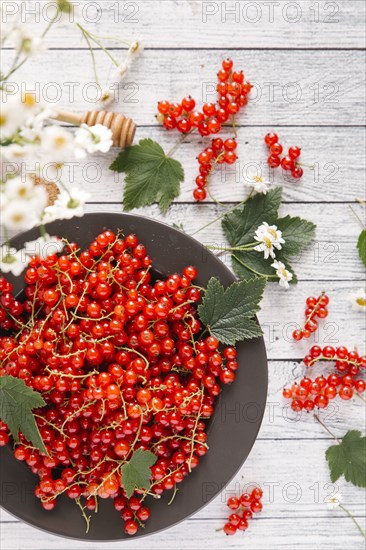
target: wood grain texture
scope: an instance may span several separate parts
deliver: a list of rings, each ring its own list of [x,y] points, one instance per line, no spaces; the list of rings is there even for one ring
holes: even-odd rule
[[[240,125],[264,125],[270,128],[275,125],[359,126],[364,123],[365,78],[361,69],[365,56],[363,51],[315,51],[293,50],[290,55],[287,50],[246,50],[235,52],[236,67],[244,70],[246,77],[253,85],[248,106],[239,120]],[[153,123],[158,101],[165,98],[174,101],[179,100],[190,92],[198,102],[216,98],[216,75],[221,61],[228,53],[225,49],[217,51],[206,49],[200,51],[190,50],[179,52],[167,50],[148,50],[134,63],[118,93],[113,82],[108,85],[115,93],[122,111],[139,125]],[[95,100],[101,97],[101,89],[95,86],[89,51],[83,50],[76,55],[69,51],[52,51],[38,56],[33,63],[25,64],[20,77],[14,74],[14,82],[37,82],[35,88],[44,99],[57,100],[65,107],[82,111],[95,108]],[[111,61],[99,50],[95,55],[102,84],[105,88],[112,73]],[[4,65],[14,52],[5,51],[3,57]],[[33,67],[47,64],[47,71],[35,71]],[[123,52],[119,59],[124,60]]]
[[[94,2],[82,2],[80,22],[93,32],[105,36],[115,36],[127,40],[132,36],[141,36],[149,48],[197,48],[208,47],[237,49],[254,48],[355,48],[364,46],[365,29],[362,23],[365,12],[365,4],[360,1],[339,0],[332,2],[321,0],[315,3],[309,0],[298,0],[294,2],[283,0],[268,2],[261,0],[254,1],[240,0],[214,1],[192,0],[155,0],[151,2],[144,0],[101,0]],[[80,40],[80,35],[72,25],[64,25],[48,35],[48,44],[52,47],[75,49],[86,44]],[[36,1],[31,0],[28,11],[24,12],[29,23],[34,22],[37,16],[45,25],[51,15],[51,9],[48,16],[46,8],[47,0]],[[108,41],[108,45],[116,45],[112,41]]]
[[[353,202],[355,197],[365,197],[365,184],[364,179],[365,161],[360,152],[365,146],[364,131],[360,128],[280,128],[269,125],[265,128],[241,127],[238,132],[238,162],[233,166],[224,165],[212,175],[210,182],[211,193],[220,201],[241,201],[255,175],[259,175],[273,184],[283,186],[283,199],[287,202],[311,203],[316,202]],[[118,153],[118,149],[114,148],[105,155],[94,155],[84,160],[71,163],[64,168],[64,182],[80,184],[90,193],[90,202],[115,202],[122,199],[122,188],[125,174],[118,174],[108,169]],[[304,169],[304,175],[300,182],[295,182],[281,169],[271,170],[266,163],[268,151],[263,141],[264,135],[269,130],[277,131],[283,145],[289,147],[294,143],[302,148],[301,161],[307,165]],[[193,202],[192,192],[195,186],[194,180],[198,174],[198,163],[195,157],[208,145],[209,140],[202,141],[199,136],[190,135],[174,155],[184,166],[185,176],[180,195],[175,202]],[[168,133],[164,128],[146,128],[138,127],[135,142],[147,137],[159,141],[166,152],[180,139],[176,133]],[[350,218],[345,207],[344,218]],[[47,168],[42,174],[47,177]],[[229,128],[226,135],[232,135]]]
[[[333,489],[341,489],[344,503],[365,527],[365,492],[339,479],[336,488],[328,486],[329,478],[324,454],[333,439],[306,413],[297,418],[282,399],[282,388],[302,376],[306,370],[301,361],[313,340],[295,344],[290,337],[296,323],[302,323],[306,297],[325,289],[330,297],[330,313],[315,337],[320,344],[355,346],[365,353],[366,329],[362,315],[352,310],[348,295],[364,285],[364,271],[355,246],[360,227],[348,206],[352,206],[362,218],[363,208],[355,203],[355,197],[365,198],[364,66],[365,52],[364,2],[356,0],[316,1],[308,0],[266,2],[262,1],[144,0],[125,1],[101,0],[82,4],[81,22],[98,35],[142,36],[146,49],[122,84],[111,110],[120,110],[139,124],[136,140],[151,136],[168,151],[179,137],[160,128],[155,121],[156,103],[159,99],[179,100],[189,91],[199,102],[212,99],[213,84],[220,60],[231,54],[255,86],[246,111],[240,116],[238,132],[238,165],[228,171],[215,173],[209,186],[215,198],[229,206],[243,199],[253,175],[258,174],[284,188],[282,213],[305,217],[318,224],[316,242],[292,263],[301,281],[285,293],[277,284],[268,285],[260,314],[269,360],[269,391],[261,431],[248,460],[221,495],[192,518],[171,529],[142,541],[125,541],[122,546],[127,549],[192,550],[238,550],[244,547],[254,550],[312,550],[320,548],[364,550],[364,543],[353,523],[340,510],[328,511],[323,501]],[[82,111],[94,109],[96,95],[89,53],[75,27],[66,24],[51,31],[46,42],[54,49],[25,65],[16,82],[34,90],[45,99],[58,100],[61,107]],[[164,218],[155,204],[136,212],[170,224],[181,224],[190,235],[226,210],[212,202],[200,205],[193,204],[192,192],[197,170],[196,154],[206,146],[199,136],[191,135],[174,156],[183,162],[186,174],[181,195]],[[80,185],[91,193],[87,211],[120,211],[124,178],[109,171],[108,166],[117,154],[116,148],[105,156],[94,156],[65,170],[65,184]],[[1,550],[82,550],[118,549],[122,544],[89,544],[63,539],[38,531],[0,511]],[[264,511],[245,534],[227,538],[214,530],[221,527],[227,514],[224,502],[230,492],[243,488],[244,482],[257,482],[265,486]],[[316,169],[306,168],[300,184],[287,182],[280,170],[268,174],[263,136],[269,130],[277,131],[284,146],[302,146],[302,161]],[[365,405],[355,397],[350,403],[337,400],[320,416],[337,438],[353,427],[365,432]],[[225,242],[218,222],[194,235],[202,243],[220,246]],[[111,85],[112,67],[99,50],[95,55],[103,87]],[[259,413],[256,403],[237,403],[234,414],[245,414],[249,423]],[[43,10],[49,0],[31,1],[27,5],[41,11],[41,25],[46,23]],[[122,61],[127,51],[106,40],[114,47],[113,54]],[[6,65],[14,53],[4,49],[1,62]],[[27,14],[27,22],[35,29],[34,16]],[[233,8],[240,11],[234,16],[227,13]],[[301,13],[299,22],[290,21]],[[230,266],[228,255],[221,258]]]

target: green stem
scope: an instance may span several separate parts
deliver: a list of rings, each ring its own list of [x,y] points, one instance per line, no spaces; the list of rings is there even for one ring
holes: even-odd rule
[[[87,39],[88,36],[88,42],[89,44],[89,39],[96,43],[111,60],[116,67],[118,67],[119,63],[113,56],[109,51],[107,48],[105,48],[95,35],[92,34],[88,31],[79,23],[77,23],[77,26],[81,31],[86,39]]]
[[[261,273],[257,271],[251,267],[246,264],[241,260],[234,254],[231,256],[239,263],[244,267],[255,274],[261,277],[263,277],[267,279],[277,279],[277,275],[269,275]]]
[[[219,216],[206,224],[202,227],[197,230],[193,233],[190,235],[193,236],[220,220],[228,214],[239,208],[245,204],[251,197],[253,193],[253,189],[250,194],[242,201],[238,204],[228,209],[223,213]]]
[[[82,26],[78,23],[77,22],[77,26],[80,30],[84,38],[88,45],[92,60],[93,71],[96,84],[100,87],[100,82],[98,76],[95,57],[94,51],[91,43],[89,39],[88,35]]]
[[[211,245],[205,245],[208,249],[213,250],[219,250],[223,252],[240,251],[250,251],[254,250],[254,244],[256,247],[257,243],[249,243],[251,244],[235,247],[231,247],[223,248],[219,246]]]
[[[339,506],[352,520],[358,529],[362,536],[366,539],[366,535],[365,533],[355,518],[349,511],[348,509],[343,506],[344,505],[339,504]]]
[[[6,76],[1,78],[1,82],[8,80],[14,73],[15,72],[24,65],[29,58],[28,54],[22,61],[18,63],[21,53],[21,51],[19,51],[16,56],[14,60],[13,64],[9,72]],[[44,38],[47,34],[55,22],[56,19],[52,19],[42,34],[42,38]]]

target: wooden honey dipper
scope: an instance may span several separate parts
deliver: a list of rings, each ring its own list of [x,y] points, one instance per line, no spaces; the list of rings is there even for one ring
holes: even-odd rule
[[[136,126],[132,119],[125,117],[122,113],[118,113],[102,111],[88,111],[81,114],[58,109],[56,114],[52,118],[59,121],[75,125],[86,124],[89,126],[93,126],[97,124],[101,124],[109,128],[112,132],[113,145],[122,149],[131,146],[135,137]]]

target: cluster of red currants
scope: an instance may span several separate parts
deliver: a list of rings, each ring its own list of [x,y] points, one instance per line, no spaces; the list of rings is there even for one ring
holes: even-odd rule
[[[223,529],[226,535],[233,535],[238,531],[245,531],[248,527],[248,521],[253,517],[253,513],[260,513],[263,507],[261,500],[263,493],[259,487],[253,489],[251,493],[244,493],[239,497],[230,497],[227,502],[227,507],[234,513],[231,513],[228,519],[229,521],[225,524]]]
[[[206,189],[205,188],[208,182],[208,178],[214,168],[215,165],[225,163],[229,165],[235,163],[237,156],[235,152],[237,145],[235,138],[229,138],[224,141],[218,137],[212,140],[211,147],[209,147],[199,154],[198,158],[199,166],[199,174],[195,180],[197,187],[194,191],[193,196],[197,201],[201,201],[205,199],[207,195]]]
[[[218,99],[216,103],[205,103],[200,111],[194,111],[196,104],[195,100],[190,96],[186,97],[179,103],[171,103],[165,100],[158,103],[158,112],[157,119],[169,130],[177,128],[179,132],[185,134],[196,128],[202,137],[220,133],[223,124],[231,118],[234,123],[235,117],[248,102],[248,95],[251,89],[251,84],[245,80],[244,71],[235,71],[233,60],[227,59],[222,62],[222,66],[217,75],[218,81],[217,85]],[[206,159],[204,163],[200,163],[200,174],[196,180],[197,186],[193,194],[196,201],[203,201],[207,195],[205,188],[207,181],[207,177],[211,171],[211,162],[233,164],[237,158],[234,152],[237,145],[234,139],[224,141],[220,140],[213,140],[211,147],[206,148],[199,156],[205,155]],[[216,147],[212,144],[216,141]]]
[[[156,455],[158,461],[152,466],[150,492],[157,497],[165,491],[174,489],[197,465],[208,449],[205,420],[212,416],[216,397],[220,394],[221,385],[233,382],[238,364],[234,347],[220,348],[217,338],[202,335],[203,329],[196,309],[202,293],[193,281],[197,276],[196,268],[188,265],[181,274],[172,274],[164,280],[154,277],[151,259],[135,235],[121,236],[105,230],[82,252],[76,243],[68,243],[62,256],[52,255],[45,259],[32,258],[25,274],[24,300],[18,301],[12,296],[12,284],[0,276],[0,327],[4,333],[0,339],[0,376],[7,374],[18,378],[43,395],[46,406],[36,411],[36,421],[48,455],[39,451],[20,433],[19,442],[14,444],[14,457],[25,462],[40,479],[35,492],[45,510],[53,510],[59,495],[64,494],[84,509],[96,510],[98,498],[111,498],[124,521],[126,533],[133,535],[149,517],[150,511],[145,500],[148,492],[137,488],[131,498],[126,497],[120,470],[137,449],[148,450]],[[10,442],[7,425],[0,423],[0,446]]]
[[[328,311],[327,306],[329,302],[328,296],[324,292],[318,297],[308,297],[306,301],[306,306],[305,313],[306,319],[303,328],[294,330],[292,336],[295,341],[299,341],[305,338],[309,338],[318,328],[318,322],[316,319],[317,316],[320,319],[328,317]]]
[[[295,383],[291,388],[285,388],[282,395],[287,399],[291,399],[291,408],[297,412],[303,410],[310,412],[316,407],[321,408],[326,408],[329,404],[330,400],[334,399],[337,395],[344,400],[348,400],[352,398],[355,391],[362,394],[366,388],[365,380],[358,377],[362,369],[366,369],[366,356],[359,356],[356,351],[349,351],[346,347],[342,346],[335,348],[331,346],[322,347],[315,345],[310,350],[308,355],[304,358],[304,362],[307,367],[311,367],[316,363],[320,361],[330,361],[335,362],[335,368],[342,374],[332,373],[326,377],[322,375],[313,380],[305,376],[299,383]]]
[[[268,165],[273,168],[276,168],[280,166],[287,171],[291,171],[292,177],[295,179],[300,179],[303,175],[303,169],[296,164],[301,154],[301,150],[299,147],[295,146],[290,147],[286,156],[280,157],[283,151],[283,146],[279,143],[278,136],[276,133],[271,132],[266,135],[264,139],[265,143],[270,150],[270,154],[267,160]]]

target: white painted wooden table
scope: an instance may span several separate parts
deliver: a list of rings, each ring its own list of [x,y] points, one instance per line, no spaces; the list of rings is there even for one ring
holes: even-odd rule
[[[258,167],[266,174],[264,135],[269,130],[278,131],[283,144],[302,146],[302,161],[315,165],[315,172],[307,169],[300,184],[285,182],[278,170],[273,181],[284,186],[284,212],[306,217],[318,224],[317,241],[294,263],[300,283],[285,293],[276,285],[268,286],[259,318],[264,329],[269,361],[269,395],[263,423],[257,442],[241,471],[220,496],[198,514],[178,526],[146,540],[96,545],[70,541],[40,532],[1,512],[1,550],[18,550],[150,548],[158,550],[244,548],[255,550],[364,549],[364,542],[351,520],[340,510],[328,511],[323,499],[332,492],[324,454],[332,439],[309,417],[296,418],[283,404],[281,389],[304,371],[301,360],[308,345],[291,343],[292,323],[302,321],[305,297],[325,289],[330,295],[330,314],[319,333],[320,342],[362,347],[365,340],[365,322],[361,315],[351,311],[348,294],[363,285],[364,273],[354,245],[360,229],[350,209],[351,204],[361,217],[364,213],[354,198],[365,196],[364,179],[364,25],[365,5],[362,0],[312,1],[300,0],[207,2],[199,0],[89,1],[83,3],[83,16],[90,21],[88,28],[100,35],[141,36],[147,49],[129,74],[120,94],[119,107],[139,124],[137,138],[150,136],[169,148],[176,139],[159,128],[154,119],[157,99],[179,99],[190,92],[199,100],[212,97],[212,85],[221,60],[230,54],[255,86],[254,96],[239,121],[239,163],[233,172],[216,176],[211,189],[217,199],[229,205],[244,198],[245,184]],[[20,81],[35,82],[49,99],[58,94],[62,105],[82,110],[94,90],[89,84],[93,79],[89,55],[74,26],[65,26],[51,32],[48,39],[51,51],[23,67]],[[165,219],[168,223],[182,223],[190,234],[224,210],[211,202],[196,206],[191,199],[196,168],[197,137],[190,137],[176,155],[184,164],[186,175],[181,194]],[[69,176],[92,193],[88,211],[121,211],[122,179],[108,170],[115,151],[103,157],[89,159]],[[264,511],[244,535],[227,538],[214,530],[222,526],[227,510],[224,503],[229,493],[249,482],[259,482],[264,488]],[[365,431],[365,408],[359,400],[349,403],[337,403],[322,416],[335,434],[341,437],[350,427]],[[365,527],[365,492],[348,484],[342,479],[338,483],[344,503]],[[224,243],[220,225],[216,224],[196,236],[204,243]],[[99,51],[96,56],[102,74],[106,79],[111,68]],[[140,210],[148,216],[163,220],[157,206]],[[123,58],[124,53],[115,48],[114,54]],[[32,3],[41,8],[45,1]]]

